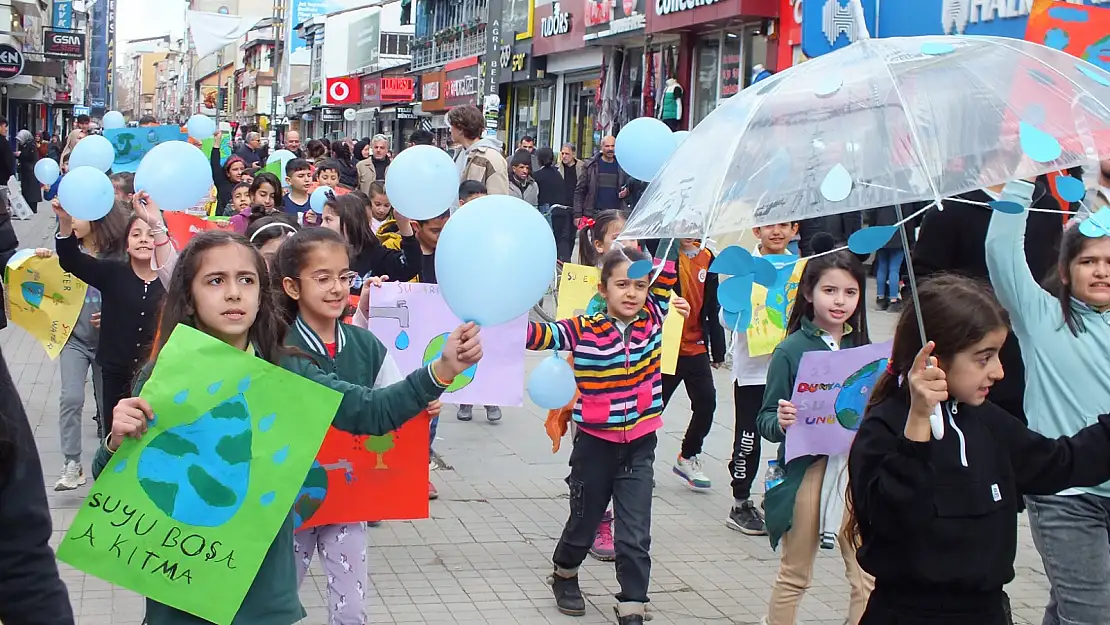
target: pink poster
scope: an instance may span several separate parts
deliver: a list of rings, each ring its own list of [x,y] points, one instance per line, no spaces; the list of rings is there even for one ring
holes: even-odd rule
[[[451,311],[439,293],[437,285],[393,282],[372,291],[368,328],[386,345],[402,372],[406,374],[430,363],[439,357],[447,337],[461,322]],[[527,314],[499,326],[482,328],[483,359],[458,377],[442,398],[445,403],[506,406],[521,406],[523,400],[525,344],[527,329]]]

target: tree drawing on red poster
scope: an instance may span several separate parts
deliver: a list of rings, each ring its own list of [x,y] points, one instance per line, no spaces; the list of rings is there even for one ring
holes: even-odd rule
[[[379,436],[356,435],[331,427],[294,503],[294,521],[298,531],[321,525],[367,521],[426,519],[429,514],[427,491],[429,472],[429,436],[430,416],[424,412],[395,431]]]

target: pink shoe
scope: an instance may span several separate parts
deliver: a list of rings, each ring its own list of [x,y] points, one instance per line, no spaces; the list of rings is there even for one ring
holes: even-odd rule
[[[438,499],[439,495],[437,490],[433,483],[429,482],[428,486],[429,490],[429,500],[434,500]]]
[[[615,561],[615,550],[613,538],[613,531],[612,527],[613,521],[612,513],[607,511],[598,527],[594,542],[589,552],[595,559],[602,561]]]

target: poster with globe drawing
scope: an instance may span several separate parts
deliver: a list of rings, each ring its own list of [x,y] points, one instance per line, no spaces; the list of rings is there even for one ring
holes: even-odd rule
[[[293,505],[295,532],[321,525],[370,521],[423,519],[429,517],[429,503],[426,489],[429,477],[429,435],[430,417],[425,411],[396,430],[381,436],[354,435],[331,426]]]
[[[872,389],[879,376],[886,368],[891,351],[891,342],[887,342],[836,351],[807,352],[802,356],[790,401],[797,407],[797,422],[787,430],[785,458],[788,462],[797,457],[809,455],[841,455],[847,453],[862,420],[865,408]]]
[[[274,539],[286,519],[323,440],[342,395],[186,326],[175,328],[140,395],[153,407],[154,416],[144,437],[124,441],[95,482],[58,548],[58,558],[89,574],[218,625],[230,625]]]
[[[372,292],[368,327],[387,347],[404,375],[430,363],[440,356],[447,337],[461,322],[451,311],[435,285],[411,283],[388,283]],[[458,377],[442,398],[444,403],[507,406],[521,406],[523,398],[525,342],[527,331],[527,314],[499,326],[482,328],[483,359]]]

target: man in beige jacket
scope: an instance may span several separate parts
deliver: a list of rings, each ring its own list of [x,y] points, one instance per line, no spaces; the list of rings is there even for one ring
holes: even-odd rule
[[[455,158],[460,174],[460,181],[474,180],[484,183],[490,195],[509,195],[508,165],[501,151],[501,142],[494,138],[481,138],[485,128],[485,121],[482,112],[474,105],[454,107],[447,115],[453,141],[463,147]]]

